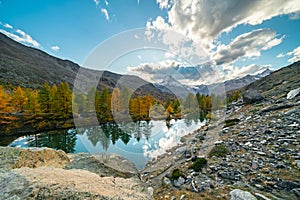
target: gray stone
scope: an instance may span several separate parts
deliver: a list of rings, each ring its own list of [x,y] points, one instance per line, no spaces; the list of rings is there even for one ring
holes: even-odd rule
[[[177,178],[179,179],[173,181],[173,185],[176,187],[179,187],[183,185],[185,181],[185,179],[181,177]]]
[[[292,189],[292,191],[299,199],[300,197],[300,188],[296,188]]]
[[[277,183],[279,187],[283,188],[284,189],[289,191],[295,188],[296,188],[300,187],[300,184],[296,182],[284,180],[283,180],[281,181],[280,181]]]
[[[300,169],[300,160],[295,160],[297,168]]]
[[[240,180],[240,173],[237,171],[229,171],[225,172],[220,172],[219,174],[222,178],[232,180]]]
[[[238,189],[236,189],[230,192],[230,200],[256,200],[258,199],[249,192]]]
[[[171,182],[169,178],[165,177],[163,179],[163,184],[166,185],[171,185]]]
[[[244,91],[243,98],[244,103],[249,104],[250,104],[261,101],[262,99],[263,101],[263,96],[256,90],[249,90],[245,92]]]

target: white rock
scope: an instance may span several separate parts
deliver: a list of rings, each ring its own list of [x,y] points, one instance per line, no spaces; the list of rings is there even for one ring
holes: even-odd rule
[[[238,189],[236,189],[230,192],[230,200],[256,200],[258,199],[249,192]]]
[[[251,147],[252,145],[252,143],[250,142],[246,142],[245,145]]]
[[[218,145],[219,145],[224,143],[224,141],[220,140],[222,141],[217,141],[213,144]]]
[[[255,193],[255,197],[256,196],[263,200],[272,200],[268,198],[261,194],[257,193]]]
[[[148,187],[147,190],[148,190],[148,194],[152,196],[153,196],[154,192],[154,189],[152,187]]]
[[[268,142],[265,140],[263,140],[259,143],[264,144]]]
[[[300,92],[300,88],[296,88],[298,89],[291,90],[287,95],[287,99],[292,99],[297,96]]]

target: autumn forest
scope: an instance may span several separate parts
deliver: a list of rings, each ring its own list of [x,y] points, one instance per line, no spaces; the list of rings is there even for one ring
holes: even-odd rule
[[[74,126],[73,117],[84,117],[91,113],[95,112],[99,123],[112,122],[116,119],[139,121],[141,120],[182,118],[185,114],[198,112],[201,120],[212,117],[210,111],[213,109],[218,109],[224,107],[225,103],[225,99],[215,94],[210,95],[196,94],[189,93],[185,99],[173,99],[169,98],[164,102],[156,99],[149,94],[145,96],[140,96],[132,97],[132,92],[127,88],[116,88],[112,91],[105,87],[100,90],[93,88],[86,94],[79,92],[73,93],[67,82],[63,82],[58,85],[50,85],[46,82],[39,91],[28,88],[23,88],[20,86],[8,88],[0,87],[0,115],[1,131],[8,133],[14,129],[22,129],[26,127],[37,131],[49,128],[68,128]],[[238,98],[239,93],[235,93],[229,100],[234,100],[231,98]],[[125,117],[130,115],[130,120]]]

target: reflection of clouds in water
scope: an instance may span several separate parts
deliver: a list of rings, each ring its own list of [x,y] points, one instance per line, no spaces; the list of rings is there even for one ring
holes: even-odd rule
[[[164,126],[162,130],[167,133],[165,133],[164,137],[160,138],[157,142],[154,143],[154,149],[151,149],[151,145],[148,141],[143,144],[143,149],[144,155],[145,157],[154,158],[166,152],[167,150],[172,148],[179,144],[180,144],[180,138],[186,135],[192,131],[192,130],[187,129],[183,129],[183,125],[185,124],[180,123],[176,123],[176,121],[171,119],[170,124],[172,125],[169,130],[167,126]]]

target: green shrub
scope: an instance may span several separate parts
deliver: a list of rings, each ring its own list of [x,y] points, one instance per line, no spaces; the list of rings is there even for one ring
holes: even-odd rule
[[[203,167],[207,165],[207,160],[204,158],[197,158],[195,162],[188,168],[191,169],[192,169],[196,172],[200,172]]]
[[[180,176],[183,177],[184,176],[182,172],[178,169],[174,169],[171,175],[170,180],[177,180]]]
[[[214,156],[219,157],[224,157],[229,154],[230,154],[230,152],[225,145],[221,144],[222,145],[215,145],[209,153],[208,157],[209,156],[210,157]]]
[[[240,120],[236,118],[235,119],[231,119],[225,120],[225,126],[223,127],[227,127],[237,124]]]

